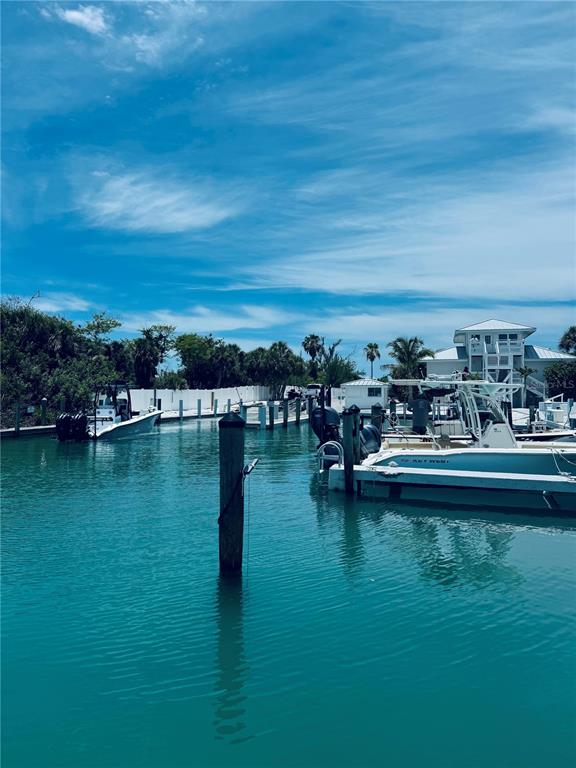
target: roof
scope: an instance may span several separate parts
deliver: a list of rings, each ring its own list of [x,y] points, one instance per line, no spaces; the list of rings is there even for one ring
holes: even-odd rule
[[[343,383],[342,386],[382,386],[387,383],[381,381],[369,378],[362,378],[364,379],[359,379]]]
[[[426,362],[436,360],[468,360],[468,355],[466,349],[461,346],[457,347],[452,347],[436,351],[434,357],[428,356],[421,360]]]
[[[496,319],[490,319],[479,323],[456,329],[455,333],[466,331],[485,331],[492,330],[496,331],[503,330],[523,330],[532,333],[537,329],[535,327],[527,326],[500,320]]]
[[[524,352],[526,360],[561,360],[576,361],[576,356],[566,353],[548,348],[531,345],[525,345]]]

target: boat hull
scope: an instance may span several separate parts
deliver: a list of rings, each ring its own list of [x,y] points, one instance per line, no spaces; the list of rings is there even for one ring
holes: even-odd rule
[[[154,429],[161,416],[161,411],[155,411],[138,416],[136,416],[126,421],[111,425],[98,430],[92,438],[98,440],[116,440],[151,433]]]
[[[433,471],[429,469],[365,466],[359,465],[354,467],[354,490],[361,496],[411,502],[423,502],[443,505],[533,511],[572,515],[576,514],[576,479],[567,476],[496,472],[479,472],[437,469]],[[328,471],[329,489],[343,491],[345,487],[344,469],[341,465],[331,467]]]

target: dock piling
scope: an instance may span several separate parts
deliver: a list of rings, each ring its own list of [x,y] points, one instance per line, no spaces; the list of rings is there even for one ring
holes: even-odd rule
[[[43,427],[46,423],[46,415],[47,399],[48,398],[44,397],[41,400],[41,424]]]
[[[300,397],[296,398],[295,420],[295,424],[298,426],[300,425],[301,417],[301,399]]]
[[[259,409],[259,422],[261,430],[266,428],[266,406],[260,404]]]
[[[214,400],[213,409],[213,415],[215,418],[218,414],[218,399],[215,398]]]
[[[378,430],[381,435],[382,429],[382,413],[383,409],[381,404],[378,403],[371,406],[371,422]]]
[[[354,455],[353,438],[355,415],[351,408],[345,408],[342,413],[343,452],[344,466],[345,491],[348,496],[354,494]]]
[[[197,415],[199,419],[202,415],[202,401],[203,400],[199,399],[197,401]]]
[[[227,413],[230,413],[231,411],[231,400],[229,397],[227,400]]]
[[[182,399],[180,399],[179,402],[179,419],[181,423],[183,420],[183,404],[184,404]]]
[[[268,428],[273,430],[275,425],[275,405],[273,401],[268,401]]]
[[[289,406],[289,402],[288,399],[283,399],[282,403],[283,415],[283,427],[287,427],[288,425]]]
[[[219,534],[219,557],[220,571],[222,575],[240,575],[242,570],[244,514],[243,482],[244,472],[244,435],[245,421],[236,413],[228,413],[219,422],[220,497]]]

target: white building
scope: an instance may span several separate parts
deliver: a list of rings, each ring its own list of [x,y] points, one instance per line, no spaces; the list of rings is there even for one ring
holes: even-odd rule
[[[366,378],[352,381],[342,384],[343,406],[348,407],[354,405],[358,406],[361,410],[370,410],[373,405],[380,404],[384,409],[388,404],[388,385],[375,379]]]
[[[576,356],[547,348],[525,343],[526,338],[535,332],[536,328],[498,320],[492,319],[483,322],[457,329],[453,339],[455,346],[437,351],[434,358],[424,358],[428,375],[433,374],[445,375],[463,371],[466,366],[471,374],[479,374],[484,380],[511,383],[523,384],[523,377],[517,370],[524,368],[532,368],[532,373],[526,377],[526,393],[531,393],[539,401],[546,397],[544,372],[547,366],[557,361],[576,361]],[[521,392],[515,396],[515,404],[521,404],[522,396]]]

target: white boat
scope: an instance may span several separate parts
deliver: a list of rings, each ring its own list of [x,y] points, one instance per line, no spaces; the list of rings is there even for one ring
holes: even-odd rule
[[[386,442],[354,468],[354,481],[360,494],[422,501],[541,510],[552,510],[570,513],[576,513],[576,448],[567,443],[543,444],[518,443],[498,401],[513,385],[476,381],[444,382],[440,388],[451,388],[453,400],[458,403],[464,424],[471,442],[469,446],[432,437],[433,443],[425,446],[407,442],[392,446]],[[343,490],[345,480],[342,451],[340,449],[337,462],[327,470],[329,488]],[[439,382],[435,380],[404,380],[398,383],[417,387],[421,393],[439,391]],[[321,446],[320,455],[329,452]]]
[[[113,440],[149,433],[154,429],[155,425],[159,422],[162,412],[152,405],[146,413],[133,413],[129,388],[126,383],[119,381],[109,383],[102,391],[96,393],[93,415],[88,416],[85,412],[75,414],[63,413],[56,419],[56,432],[59,440],[64,441],[72,440],[79,441],[88,439],[95,440]]]
[[[94,417],[88,420],[88,435],[90,439],[119,439],[149,433],[159,422],[162,412],[152,405],[146,413],[134,414],[132,410],[129,386],[123,382],[113,382],[106,387],[104,391],[97,394]]]

